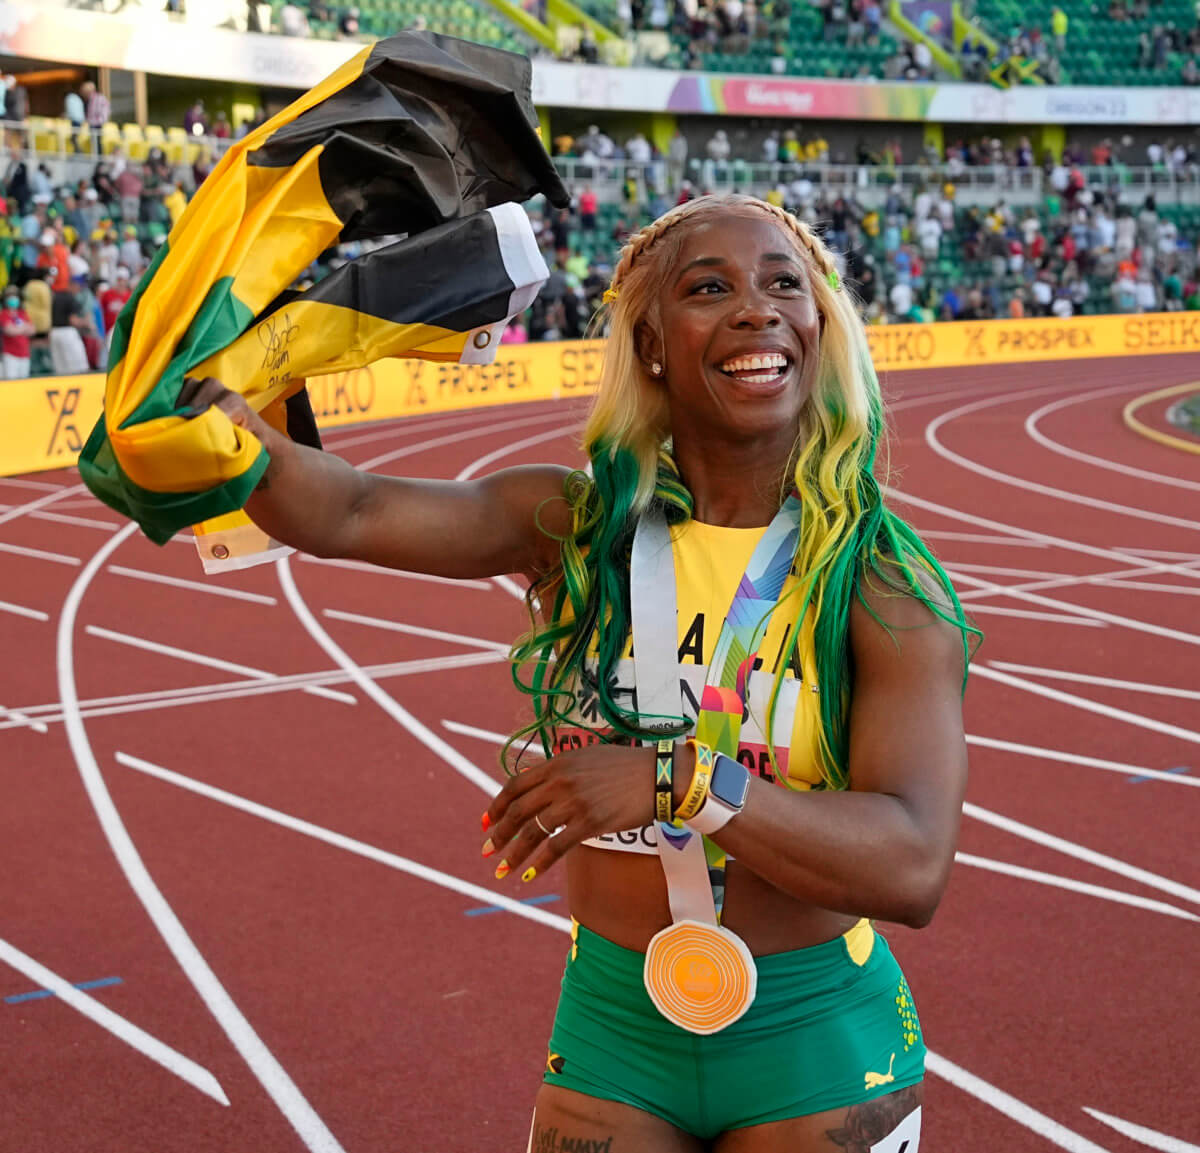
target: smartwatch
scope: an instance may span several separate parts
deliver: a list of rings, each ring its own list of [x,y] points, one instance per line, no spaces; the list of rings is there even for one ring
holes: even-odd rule
[[[746,767],[736,760],[722,753],[715,753],[714,765],[707,796],[699,811],[684,822],[691,828],[703,834],[709,835],[719,830],[733,817],[742,811],[749,791],[750,774]]]

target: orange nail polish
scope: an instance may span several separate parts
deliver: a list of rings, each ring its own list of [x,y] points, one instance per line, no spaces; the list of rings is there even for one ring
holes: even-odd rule
[[[481,824],[482,831],[487,831],[490,826],[490,821],[489,814],[486,812],[482,815]]]
[[[502,880],[508,875],[510,868],[507,862],[502,859],[497,867],[495,871],[495,878],[498,880]]]
[[[485,858],[491,855],[495,852],[495,847],[492,840],[489,837],[482,846],[482,854]]]

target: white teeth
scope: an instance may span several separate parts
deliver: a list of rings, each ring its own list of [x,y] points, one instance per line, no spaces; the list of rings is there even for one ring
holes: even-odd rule
[[[775,353],[734,358],[722,364],[722,370],[728,373],[754,371],[773,369],[785,369],[788,363],[787,358],[781,354]]]

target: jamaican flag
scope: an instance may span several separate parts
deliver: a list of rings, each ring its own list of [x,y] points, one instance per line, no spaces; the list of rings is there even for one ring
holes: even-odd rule
[[[294,439],[316,438],[304,386],[306,376],[354,368],[388,355],[487,363],[507,319],[526,308],[548,274],[520,202],[541,191],[554,204],[566,203],[566,193],[537,134],[527,58],[434,34],[408,32],[377,43],[229,149],[183,213],[117,321],[112,337],[104,411],[78,463],[87,486],[108,505],[137,521],[150,538],[161,544],[181,528],[240,510],[269,464],[263,446],[214,407],[195,415],[177,404],[183,377],[214,375]],[[320,254],[334,246],[358,241],[368,250],[303,292],[290,289]]]

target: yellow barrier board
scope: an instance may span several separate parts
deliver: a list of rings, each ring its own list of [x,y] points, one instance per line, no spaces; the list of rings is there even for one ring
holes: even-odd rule
[[[321,428],[326,428],[450,410],[591,395],[599,382],[603,341],[502,345],[492,366],[471,366],[410,360],[386,360],[364,369],[309,380],[309,394]],[[1011,321],[1006,320],[870,327],[867,331],[874,361],[880,372],[1200,351],[1200,312]],[[102,409],[104,377],[99,375],[0,382],[0,476],[71,466]]]

